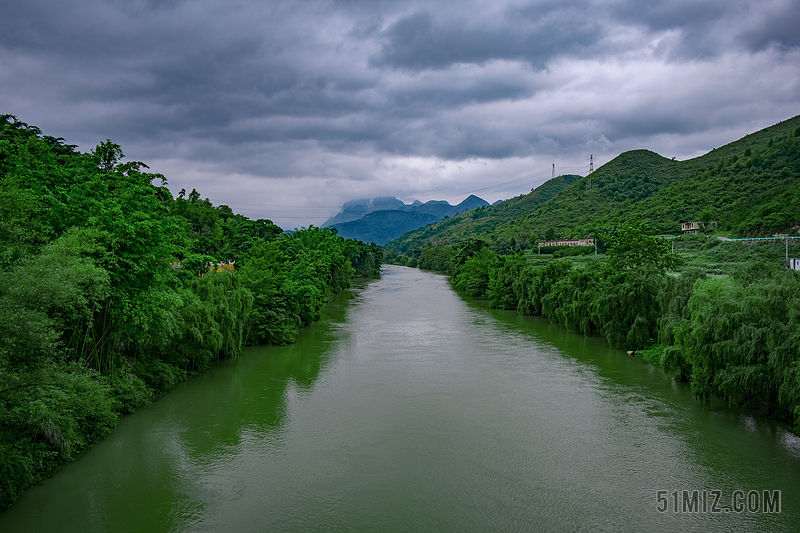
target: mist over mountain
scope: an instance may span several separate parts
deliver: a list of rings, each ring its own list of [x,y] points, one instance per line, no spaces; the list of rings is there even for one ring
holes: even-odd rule
[[[340,212],[323,223],[322,227],[327,227],[334,226],[341,223],[359,219],[374,211],[383,210],[393,210],[407,208],[406,204],[394,197],[378,197],[371,199],[356,199],[345,202]]]

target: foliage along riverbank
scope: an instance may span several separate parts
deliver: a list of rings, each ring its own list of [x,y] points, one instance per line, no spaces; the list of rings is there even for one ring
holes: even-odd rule
[[[123,162],[122,148],[108,140],[87,154],[7,115],[0,115],[0,408],[0,511],[10,505],[23,491],[104,437],[124,414],[133,412],[195,373],[205,370],[217,361],[238,356],[246,344],[292,343],[301,327],[318,319],[320,307],[333,295],[348,287],[353,276],[379,276],[382,249],[338,236],[334,230],[310,227],[287,234],[267,219],[249,220],[225,206],[214,207],[195,191],[172,198],[163,175],[148,173],[144,162]],[[225,267],[208,267],[225,261]]]
[[[601,335],[614,347],[637,352],[678,380],[689,381],[696,398],[707,403],[714,396],[757,413],[791,423],[794,431],[800,435],[800,273],[783,268],[782,262],[766,260],[750,247],[697,236],[686,236],[687,244],[701,243],[712,254],[748,256],[723,273],[707,273],[693,264],[687,266],[680,255],[671,253],[671,241],[656,237],[641,221],[625,223],[605,236],[606,257],[577,261],[575,256],[544,260],[520,252],[512,255],[496,255],[484,242],[476,239],[449,248],[428,246],[421,251],[417,267],[451,274],[454,287],[466,295],[488,299],[493,307],[544,316],[576,332]],[[745,252],[716,252],[724,246],[745,247]]]

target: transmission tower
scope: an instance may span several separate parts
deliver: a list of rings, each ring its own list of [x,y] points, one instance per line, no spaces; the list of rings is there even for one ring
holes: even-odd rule
[[[551,178],[555,178],[556,176],[555,164],[553,162],[552,169],[552,173]]]
[[[586,185],[586,189],[587,191],[591,190],[591,174],[593,171],[593,155],[590,155],[589,171],[589,175],[587,175]]]

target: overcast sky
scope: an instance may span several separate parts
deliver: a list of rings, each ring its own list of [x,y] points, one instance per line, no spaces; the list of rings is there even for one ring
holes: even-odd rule
[[[648,148],[667,157],[689,158],[800,113],[800,0],[546,0],[542,1],[462,0],[458,1],[330,0],[252,1],[229,0],[28,0],[4,3],[0,17],[0,110],[87,151],[107,138],[121,144],[128,159],[139,160],[167,176],[174,195],[183,187],[253,218],[269,218],[285,228],[320,224],[349,199],[393,195],[404,201],[446,199],[455,205],[473,191],[490,202],[524,193],[549,178],[554,162],[558,173],[587,174],[591,154],[597,167],[629,149]]]

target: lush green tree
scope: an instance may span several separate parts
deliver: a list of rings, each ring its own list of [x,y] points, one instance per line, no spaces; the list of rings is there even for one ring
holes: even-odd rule
[[[62,349],[66,349],[73,359],[85,361],[97,346],[94,340],[94,320],[110,293],[110,277],[107,271],[98,265],[94,256],[99,248],[96,231],[75,228],[44,247],[39,255],[23,259],[9,272],[0,272],[0,329],[3,347],[12,363],[20,365],[36,365],[44,358],[51,358]]]
[[[518,311],[538,315],[543,314],[542,300],[550,291],[557,281],[566,276],[573,266],[571,261],[564,259],[556,259],[539,268],[526,268],[512,286],[515,293],[519,296]]]
[[[379,277],[384,253],[381,247],[373,243],[369,244],[347,238],[345,254],[349,259],[355,271],[355,275],[361,277]]]
[[[460,266],[454,278],[455,287],[460,291],[469,296],[484,297],[489,289],[489,285],[492,269],[496,268],[499,263],[498,256],[491,251],[488,247],[482,247],[469,258],[464,264]]]
[[[522,272],[527,267],[527,261],[525,257],[522,253],[517,253],[509,256],[499,256],[497,263],[489,272],[489,282],[486,297],[494,308],[509,309],[517,309],[519,301],[519,295],[514,292],[514,282],[520,277]]]
[[[659,282],[662,275],[653,269],[642,268],[634,270],[604,275],[597,287],[597,297],[593,299],[591,316],[599,331],[612,346],[629,350],[646,348],[657,336],[658,305],[656,300]]]
[[[652,268],[660,272],[677,267],[681,264],[680,258],[671,253],[670,241],[655,236],[655,232],[640,220],[634,220],[621,225],[611,234],[604,239],[610,267],[617,270],[629,270],[639,268]]]
[[[238,276],[226,271],[210,272],[202,276],[194,277],[182,294],[181,319],[182,331],[176,337],[167,355],[169,361],[179,367],[194,370],[204,370],[217,360],[237,357],[243,349],[246,336],[246,327],[252,307],[254,299],[250,291],[244,288]]]
[[[692,389],[699,398],[707,401],[714,395],[724,398],[732,404],[741,405],[770,416],[791,420],[800,421],[800,383],[798,373],[800,337],[800,276],[788,270],[746,284],[731,278],[712,278],[696,281],[689,303],[690,318],[683,320],[675,329],[676,344],[692,369]]]
[[[108,139],[105,141],[100,143],[92,152],[98,168],[101,172],[110,173],[115,171],[120,161],[124,156],[121,146]]]
[[[456,269],[462,265],[475,254],[489,245],[486,242],[480,239],[471,239],[457,246],[454,251],[453,268]]]
[[[682,381],[690,381],[692,372],[692,365],[683,355],[680,349],[676,344],[675,331],[682,323],[690,318],[689,300],[692,295],[694,286],[698,279],[705,279],[705,274],[698,270],[694,269],[682,273],[678,276],[664,276],[661,281],[657,297],[660,313],[657,323],[658,327],[658,341],[664,348],[662,359],[662,365],[665,371]]]
[[[567,328],[587,334],[597,331],[599,326],[593,321],[598,318],[596,313],[593,313],[594,303],[599,297],[599,270],[595,268],[584,267],[582,268],[573,268],[563,271],[563,275],[555,280],[549,291],[541,297],[541,303],[542,313],[552,320],[563,325]]]
[[[702,222],[707,224],[715,219],[714,211],[712,207],[706,206],[700,214],[699,218]]]
[[[201,200],[198,192],[193,188],[188,199],[184,198],[183,190],[172,206],[172,212],[184,219],[186,226],[186,232],[191,240],[190,248],[192,252],[205,255],[216,256],[221,249],[223,237],[223,227],[220,223],[220,213],[211,203],[208,199]]]
[[[427,246],[422,249],[419,260],[419,267],[425,269],[445,273],[452,273],[453,252],[453,248]]]

